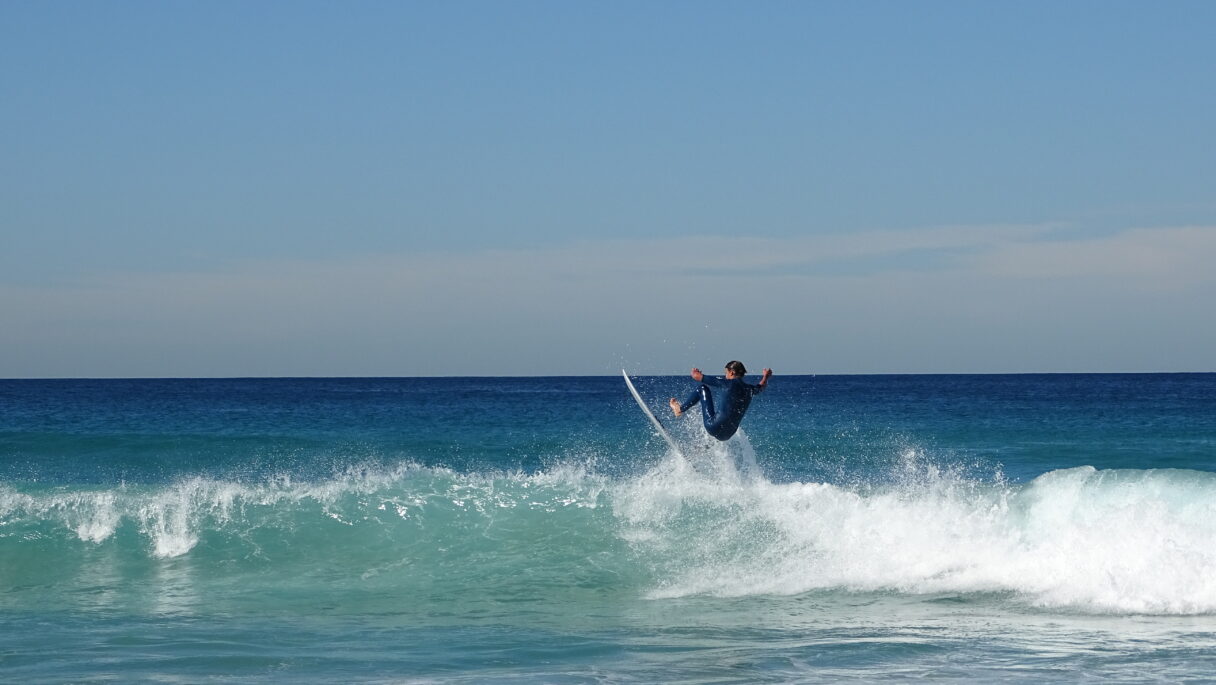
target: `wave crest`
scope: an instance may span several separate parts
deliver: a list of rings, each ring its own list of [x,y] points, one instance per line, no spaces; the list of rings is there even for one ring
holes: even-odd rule
[[[773,483],[766,480],[706,477],[693,468],[664,467],[617,493],[616,506],[630,540],[661,564],[662,578],[649,593],[655,599],[693,595],[740,596],[833,590],[963,595],[996,593],[1039,607],[1107,613],[1195,614],[1216,612],[1216,475],[1202,472],[1162,470],[1098,471],[1089,466],[1050,472],[1024,484],[968,480],[953,469],[939,467],[910,452],[892,485],[847,487],[818,483]]]
[[[287,476],[251,483],[195,477],[164,486],[23,490],[0,484],[0,548],[13,588],[63,559],[87,566],[90,549],[116,547],[151,564],[189,557],[214,573],[316,574],[435,593],[555,593],[555,588],[610,587],[659,599],[697,595],[734,597],[815,592],[890,592],[920,595],[984,596],[1055,610],[1112,613],[1191,614],[1216,613],[1216,474],[1181,470],[1098,471],[1088,466],[1054,471],[1022,484],[970,478],[910,451],[890,479],[881,484],[776,483],[761,475],[745,437],[682,457],[671,453],[643,473],[611,479],[586,465],[567,464],[536,473],[464,473],[407,463],[395,468],[353,468],[322,481],[298,482]]]

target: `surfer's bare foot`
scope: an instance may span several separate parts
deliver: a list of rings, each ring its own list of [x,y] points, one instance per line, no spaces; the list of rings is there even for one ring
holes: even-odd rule
[[[682,415],[682,411],[680,407],[680,404],[676,398],[670,398],[669,403],[675,416],[679,417]]]

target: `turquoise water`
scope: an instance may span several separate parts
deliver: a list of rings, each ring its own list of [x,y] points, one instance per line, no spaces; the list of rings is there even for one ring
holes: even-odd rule
[[[779,377],[753,404],[741,435],[725,445],[705,440],[694,420],[670,421],[685,450],[676,455],[655,435],[617,377],[551,378],[0,381],[0,680],[42,682],[120,681],[344,682],[764,682],[908,679],[1125,680],[1207,678],[1216,664],[1216,374],[1150,375]],[[691,387],[687,378],[637,378],[656,410]]]

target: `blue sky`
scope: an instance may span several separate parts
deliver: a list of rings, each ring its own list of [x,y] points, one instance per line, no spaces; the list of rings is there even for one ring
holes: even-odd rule
[[[364,3],[8,2],[0,8],[0,377],[554,374],[673,373],[736,359],[790,373],[1114,371],[1215,371],[1216,231],[1216,2]]]

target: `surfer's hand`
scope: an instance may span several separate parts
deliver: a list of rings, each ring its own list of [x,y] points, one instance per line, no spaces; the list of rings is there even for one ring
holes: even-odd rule
[[[772,374],[772,372],[770,368],[764,368],[762,373],[763,379],[767,380]]]
[[[673,397],[669,399],[669,403],[675,416],[679,417],[682,413],[680,406],[680,404],[677,399]]]
[[[695,381],[699,382],[703,380],[703,374],[699,369],[694,367],[691,371],[691,376]]]

